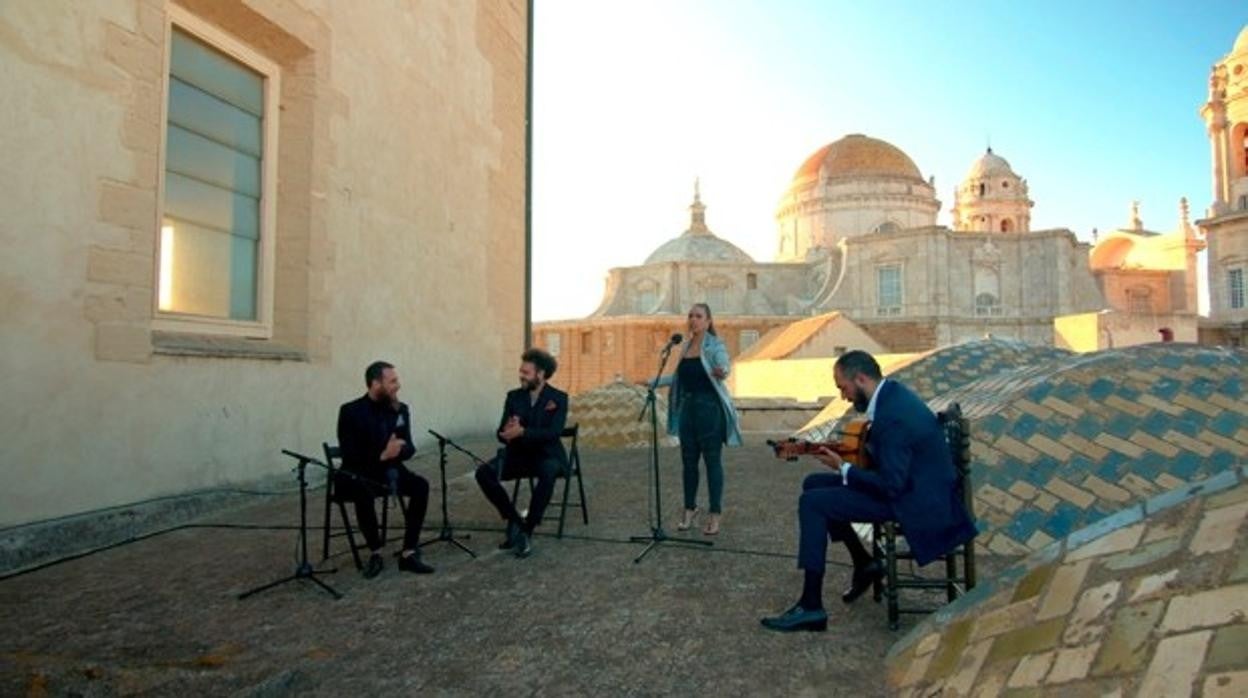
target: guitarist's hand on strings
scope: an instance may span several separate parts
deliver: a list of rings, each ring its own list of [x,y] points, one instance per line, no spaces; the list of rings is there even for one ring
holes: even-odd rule
[[[825,446],[820,448],[813,456],[830,469],[840,472],[844,459],[837,453],[830,448]]]

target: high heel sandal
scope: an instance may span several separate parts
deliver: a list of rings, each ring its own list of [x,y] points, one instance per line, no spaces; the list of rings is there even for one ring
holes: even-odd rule
[[[708,515],[706,526],[702,530],[703,535],[710,536],[717,535],[720,530],[720,523],[721,515],[713,513]]]
[[[677,524],[677,530],[684,531],[690,529],[699,511],[697,507],[683,510],[682,518]]]

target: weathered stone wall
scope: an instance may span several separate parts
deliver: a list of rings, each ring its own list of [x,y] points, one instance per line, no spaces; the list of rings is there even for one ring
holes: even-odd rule
[[[362,367],[378,357],[397,364],[418,424],[453,433],[492,427],[501,391],[511,384],[523,340],[526,5],[520,0],[390,5],[246,0],[185,0],[177,5],[281,66],[281,79],[272,339],[252,340],[170,334],[153,328],[156,233],[169,3],[156,0],[80,3],[61,1],[0,4],[0,108],[4,221],[0,223],[1,267],[0,382],[8,407],[0,426],[0,449],[12,483],[0,496],[0,524],[30,521],[273,473],[287,468],[279,447],[316,451],[322,439],[332,439],[337,404],[363,391]]]

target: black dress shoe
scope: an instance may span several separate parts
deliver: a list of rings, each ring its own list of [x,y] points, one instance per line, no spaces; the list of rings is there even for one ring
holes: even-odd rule
[[[844,603],[848,604],[854,601],[885,576],[885,570],[882,561],[873,559],[871,562],[861,567],[855,567],[852,576],[851,584],[843,593],[841,597]]]
[[[383,569],[384,563],[382,556],[378,553],[373,553],[370,556],[362,572],[363,576],[367,579],[372,579],[379,575]]]
[[[520,526],[513,522],[508,522],[505,534],[505,539],[499,544],[498,549],[503,550],[508,550],[514,548],[516,540],[516,535],[520,530]]]
[[[402,571],[420,574],[429,574],[435,572],[434,568],[424,563],[421,558],[419,553],[413,553],[412,555],[400,556],[398,563],[398,568]]]
[[[514,539],[514,553],[517,558],[526,558],[531,555],[533,549],[531,541],[531,534],[521,528],[518,531]]]
[[[780,616],[764,618],[760,621],[764,628],[781,632],[808,631],[822,632],[826,630],[828,616],[824,609],[812,610],[803,609],[800,604],[796,604]]]

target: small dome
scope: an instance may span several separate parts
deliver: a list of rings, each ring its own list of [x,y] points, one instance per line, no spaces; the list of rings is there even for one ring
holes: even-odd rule
[[[693,203],[689,206],[691,214],[690,227],[680,236],[666,242],[660,246],[646,259],[645,264],[672,262],[740,262],[753,263],[752,258],[733,244],[714,235],[705,222],[705,207],[700,198],[700,183],[695,179]]]
[[[807,158],[794,175],[793,182],[798,183],[817,179],[821,169],[830,177],[869,177],[878,176],[895,177],[923,181],[918,167],[903,151],[887,142],[860,134],[851,134],[821,148]]]
[[[986,152],[973,164],[967,174],[965,179],[978,179],[1003,175],[1013,177],[1017,177],[1008,162],[1003,158],[993,153],[992,149],[988,148]]]
[[[645,264],[672,262],[741,262],[750,263],[754,261],[749,255],[733,244],[710,233],[699,233],[691,230],[661,245],[646,259]]]

